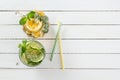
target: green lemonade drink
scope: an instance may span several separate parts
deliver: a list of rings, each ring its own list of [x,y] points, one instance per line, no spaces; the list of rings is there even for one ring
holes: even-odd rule
[[[19,44],[20,51],[19,54],[20,59],[22,62],[24,64],[31,67],[39,65],[43,60],[45,57],[45,50],[43,46],[40,42],[33,40],[28,40],[30,41],[24,40],[23,40],[21,44]]]

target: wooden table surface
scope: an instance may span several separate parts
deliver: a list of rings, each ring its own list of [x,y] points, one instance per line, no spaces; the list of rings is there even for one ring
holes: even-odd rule
[[[3,0],[1,1],[0,2],[0,80],[120,80],[120,0]],[[38,66],[33,68],[23,65],[19,59],[18,52],[19,52],[18,45],[23,39],[30,39],[23,31],[21,26],[19,24],[19,20],[21,17],[16,15],[16,12],[19,11],[23,14],[24,14],[31,10],[41,10],[45,12],[49,17],[49,18],[51,25],[49,33],[43,38],[37,39],[45,46],[46,52],[47,50],[47,55],[44,61],[41,65]],[[56,22],[59,17],[63,24],[61,32],[62,37],[63,49],[63,53],[65,64],[65,70],[63,71],[61,70],[59,53],[59,49],[58,47],[56,48],[54,58],[52,62],[49,61],[51,51],[57,29]]]

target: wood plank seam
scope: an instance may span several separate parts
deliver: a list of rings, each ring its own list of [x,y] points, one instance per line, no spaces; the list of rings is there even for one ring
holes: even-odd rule
[[[66,70],[120,70],[120,68],[63,68]],[[3,67],[5,68],[1,67],[0,66],[0,71],[1,69],[5,69],[10,70],[8,69],[13,70],[17,70],[15,69],[19,70],[23,70],[25,69],[28,70],[32,70],[30,69],[34,70],[43,69],[41,70],[53,69],[51,70],[62,69],[60,68],[9,68],[5,67],[7,68]]]
[[[63,38],[60,40],[120,40],[120,38]],[[31,38],[0,38],[0,40],[18,40],[29,39],[33,39]],[[38,38],[40,39],[35,39],[38,40],[55,40],[55,38]]]
[[[119,8],[118,10],[47,10],[41,9],[41,11],[48,12],[120,12]],[[0,12],[13,12],[20,11],[25,12],[32,11],[30,10],[0,10]]]

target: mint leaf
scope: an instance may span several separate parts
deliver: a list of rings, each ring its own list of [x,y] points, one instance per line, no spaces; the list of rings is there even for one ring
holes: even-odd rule
[[[41,30],[45,33],[47,33],[49,31],[48,28],[45,27]]]
[[[22,42],[22,43],[26,45],[27,41],[25,38]]]
[[[41,16],[37,13],[35,13],[34,18],[38,20],[41,20]]]
[[[27,17],[28,19],[33,18],[34,18],[35,12],[34,11],[30,11],[27,15]]]
[[[27,40],[23,40],[21,44],[18,45],[19,49],[20,47],[21,53],[21,57],[23,54],[26,50],[26,48]]]
[[[22,43],[22,52],[24,53],[26,49],[26,46],[27,40],[23,40]]]
[[[24,25],[26,23],[27,19],[27,17],[24,17],[20,19],[19,23],[20,25]]]
[[[48,22],[48,20],[49,20],[47,16],[42,16],[41,19],[44,23]]]

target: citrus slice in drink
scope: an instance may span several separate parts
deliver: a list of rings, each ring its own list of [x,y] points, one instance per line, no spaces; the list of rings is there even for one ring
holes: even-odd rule
[[[33,19],[29,20],[28,19],[25,25],[26,29],[32,32],[38,32],[42,26],[42,21],[37,21],[37,22]]]

